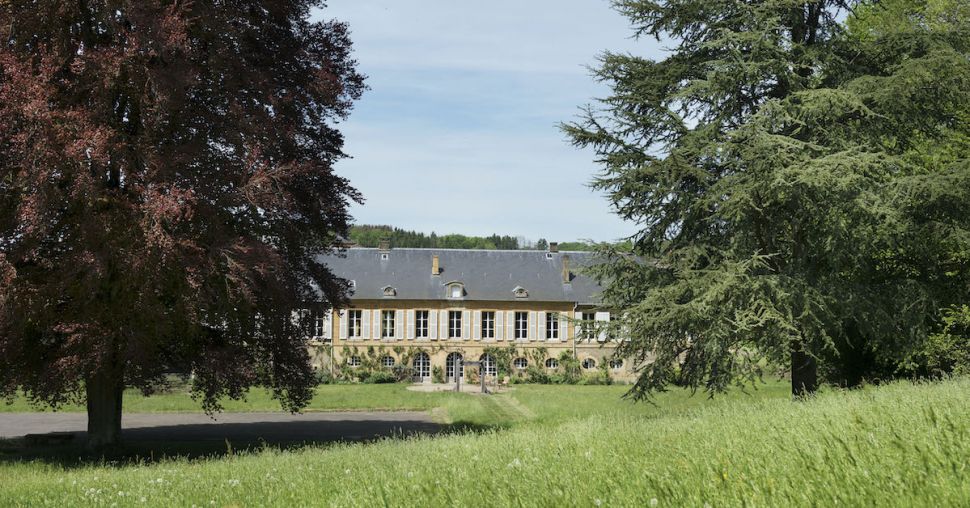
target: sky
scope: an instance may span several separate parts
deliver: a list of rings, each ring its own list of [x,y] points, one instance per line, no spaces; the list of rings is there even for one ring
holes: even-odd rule
[[[580,107],[608,94],[608,87],[593,80],[588,68],[605,49],[657,58],[661,50],[654,40],[634,41],[628,21],[610,7],[608,0],[497,0],[481,2],[447,0],[329,0],[327,8],[314,14],[316,19],[336,19],[349,23],[356,58],[370,88],[340,128],[346,138],[345,151],[353,158],[341,161],[336,170],[363,193],[366,204],[351,208],[357,224],[385,224],[418,231],[486,236],[493,233],[554,241],[610,241],[632,234],[635,226],[612,214],[607,199],[587,186],[600,168],[595,164],[593,151],[573,148],[557,125],[577,118]]]

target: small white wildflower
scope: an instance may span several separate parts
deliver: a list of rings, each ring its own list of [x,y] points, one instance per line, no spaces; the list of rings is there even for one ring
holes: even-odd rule
[[[349,474],[347,475],[351,474],[351,470],[350,469],[346,469],[345,472],[345,474]]]
[[[234,487],[238,486],[240,483],[241,482],[237,479],[229,479],[228,482],[229,486]]]
[[[596,498],[595,500],[594,498],[594,503],[596,506],[600,506],[602,505],[602,501],[600,499]]]
[[[141,503],[145,503],[146,502],[146,498],[145,497],[141,497],[140,500]]]
[[[649,502],[650,507],[654,507],[658,505],[658,499],[656,498],[651,498]]]

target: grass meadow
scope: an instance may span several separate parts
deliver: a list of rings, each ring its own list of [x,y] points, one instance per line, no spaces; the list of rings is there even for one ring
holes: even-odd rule
[[[489,397],[464,394],[407,392],[398,386],[325,386],[314,403],[315,409],[331,409],[345,392],[348,408],[431,409],[451,421],[468,422],[491,428],[483,431],[285,450],[268,449],[209,459],[168,459],[152,463],[66,465],[46,462],[0,462],[0,505],[23,506],[574,506],[970,506],[970,379],[958,379],[932,384],[894,384],[850,392],[826,391],[811,401],[792,403],[783,384],[772,383],[750,394],[734,393],[710,402],[702,395],[691,397],[680,391],[662,395],[655,406],[621,401],[622,387],[517,386],[515,392]]]

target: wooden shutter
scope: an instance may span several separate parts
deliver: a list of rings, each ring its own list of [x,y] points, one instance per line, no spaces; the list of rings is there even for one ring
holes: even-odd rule
[[[560,313],[559,326],[559,338],[561,342],[566,342],[568,339],[568,313],[563,312]]]
[[[495,311],[495,340],[502,340],[505,335],[504,321],[505,311]]]
[[[467,340],[471,338],[470,328],[471,326],[471,312],[466,310],[462,312],[462,329],[461,331],[462,339]]]
[[[547,317],[548,312],[538,312],[537,315],[537,334],[536,339],[541,341],[547,339],[546,327],[546,323]]]
[[[405,328],[406,338],[410,340],[415,338],[416,336],[415,326],[416,322],[415,310],[408,310],[406,313],[406,317]]]
[[[439,320],[439,336],[441,340],[445,340],[449,339],[450,315],[450,311],[442,311],[441,316]]]
[[[403,339],[404,335],[404,311],[400,310],[395,310],[395,339],[399,340]]]
[[[533,311],[529,311],[528,316],[529,327],[528,328],[528,340],[536,340],[537,336],[536,329],[537,316],[537,312]]]
[[[428,332],[430,340],[437,340],[438,332],[438,310],[431,310],[429,314],[428,327]]]
[[[481,340],[482,336],[482,311],[477,310],[472,313],[472,328],[473,330],[472,339],[477,340]]]
[[[370,338],[371,318],[371,310],[362,310],[362,318],[361,322],[362,324],[362,328],[360,338],[362,339],[366,339]]]
[[[346,340],[348,337],[348,327],[349,313],[346,309],[338,312],[339,326],[339,338],[342,340]]]
[[[515,311],[506,311],[506,318],[507,319],[506,326],[506,340],[511,341],[515,340],[514,329]]]

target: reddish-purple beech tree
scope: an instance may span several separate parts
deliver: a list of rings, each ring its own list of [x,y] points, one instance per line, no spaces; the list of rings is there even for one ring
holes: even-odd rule
[[[314,380],[301,323],[293,320],[291,311],[324,294],[322,307],[346,299],[347,284],[313,261],[313,255],[334,248],[349,226],[348,203],[361,200],[356,190],[331,170],[342,154],[343,138],[336,128],[366,87],[353,59],[347,25],[337,22],[309,22],[311,10],[325,5],[319,0],[279,0],[212,2],[176,0],[16,0],[0,3],[0,397],[23,391],[33,401],[56,406],[70,400],[87,400],[89,446],[98,449],[119,443],[123,388],[130,386],[151,392],[167,371],[194,372],[194,390],[207,410],[217,409],[221,397],[240,397],[252,385],[270,386],[286,410],[298,410],[308,402]]]

